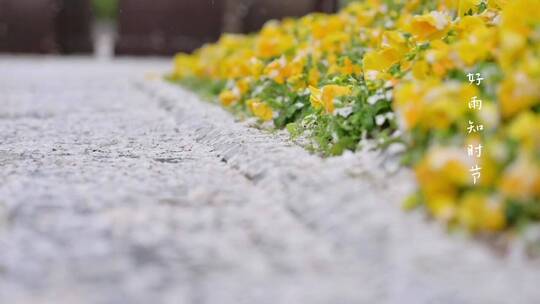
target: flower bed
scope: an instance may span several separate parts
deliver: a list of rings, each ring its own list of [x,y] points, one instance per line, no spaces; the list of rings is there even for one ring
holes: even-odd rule
[[[366,139],[373,139],[383,147],[397,141],[407,145],[404,163],[413,167],[419,186],[418,192],[406,201],[406,208],[422,206],[433,216],[449,225],[477,232],[517,228],[540,219],[540,0],[490,1],[473,0],[449,1],[394,1],[368,0],[351,4],[335,15],[313,14],[297,19],[269,22],[259,33],[251,35],[225,35],[215,44],[205,46],[192,55],[180,54],[175,58],[175,67],[170,79],[219,100],[222,105],[241,115],[252,115],[276,128],[287,128],[293,137],[302,136],[311,139],[310,148],[326,155],[337,155],[346,150],[355,150]]]

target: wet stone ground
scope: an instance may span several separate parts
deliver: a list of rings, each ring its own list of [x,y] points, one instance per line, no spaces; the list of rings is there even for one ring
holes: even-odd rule
[[[0,303],[145,303],[229,304],[321,303],[330,304],[389,303],[540,303],[540,263],[525,257],[518,241],[506,256],[498,256],[489,247],[460,235],[449,235],[436,223],[428,222],[421,213],[406,214],[398,206],[413,187],[410,171],[396,168],[393,155],[367,151],[324,160],[289,142],[284,134],[263,132],[250,126],[250,122],[236,122],[228,113],[154,77],[168,67],[169,61],[125,59],[112,62],[80,58],[65,59],[0,57]]]

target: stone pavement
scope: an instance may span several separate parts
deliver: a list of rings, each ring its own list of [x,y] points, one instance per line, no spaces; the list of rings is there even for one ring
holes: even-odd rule
[[[267,304],[446,303],[540,303],[540,262],[526,259],[518,241],[503,258],[483,243],[457,235],[449,235],[436,223],[428,222],[421,213],[406,214],[398,208],[401,201],[413,186],[409,171],[396,168],[394,155],[366,151],[323,160],[290,143],[282,132],[272,134],[235,121],[228,113],[154,77],[168,68],[168,61],[123,59],[112,62],[81,58],[68,59],[0,57],[0,303],[92,303]]]

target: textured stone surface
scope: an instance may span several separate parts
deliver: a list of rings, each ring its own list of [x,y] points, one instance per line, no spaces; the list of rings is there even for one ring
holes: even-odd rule
[[[62,60],[0,57],[0,298],[2,303],[287,303],[540,303],[540,265],[523,257],[519,243],[514,244],[509,256],[498,257],[484,244],[456,235],[449,236],[436,223],[428,223],[420,213],[404,214],[398,206],[413,184],[408,170],[396,170],[392,155],[365,151],[323,161],[291,143],[280,133],[271,134],[249,127],[250,122],[238,123],[227,113],[178,88],[154,79],[147,72],[159,73],[169,64],[160,60],[110,62],[76,58]]]

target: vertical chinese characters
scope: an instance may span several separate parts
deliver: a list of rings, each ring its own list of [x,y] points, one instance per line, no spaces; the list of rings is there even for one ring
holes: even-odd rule
[[[467,145],[467,153],[468,157],[474,158],[474,163],[470,169],[472,179],[474,186],[480,182],[482,168],[478,165],[477,161],[482,155],[482,149],[483,147],[481,143],[471,144]],[[482,100],[477,97],[479,96],[473,96],[468,102],[468,108],[473,111],[481,111],[482,107]],[[483,124],[478,124],[473,121],[469,120],[468,122],[467,133],[468,135],[481,132],[484,130]],[[484,79],[480,73],[468,73],[467,76],[469,83],[479,87]]]

